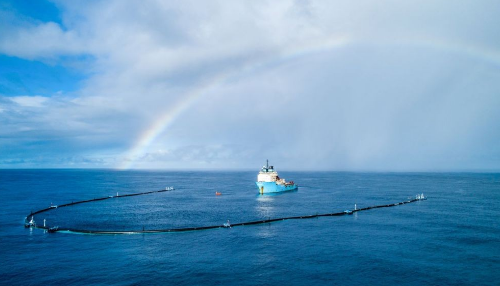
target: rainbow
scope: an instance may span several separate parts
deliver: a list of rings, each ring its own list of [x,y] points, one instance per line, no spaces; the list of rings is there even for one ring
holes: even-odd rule
[[[167,128],[171,126],[182,113],[187,110],[194,104],[204,95],[215,90],[230,80],[261,70],[267,67],[276,65],[308,55],[326,51],[348,44],[347,38],[329,38],[321,41],[311,42],[305,46],[300,46],[282,53],[275,57],[266,60],[245,65],[236,72],[231,73],[227,72],[218,74],[209,81],[188,92],[175,104],[170,109],[155,120],[146,131],[143,132],[132,148],[127,151],[120,163],[116,168],[119,170],[124,170],[131,169],[136,161],[145,153],[150,146]]]
[[[154,121],[152,125],[144,132],[141,135],[135,144],[126,154],[125,158],[117,168],[117,169],[122,170],[130,169],[133,165],[135,160],[139,158],[148,148],[155,139],[165,131],[168,127],[172,125],[177,118],[186,110],[191,106],[203,95],[215,89],[224,82],[227,77],[228,76],[223,74],[213,79],[209,83],[204,84],[188,93],[167,111]]]
[[[352,40],[346,37],[334,37],[324,39],[291,49],[274,57],[245,65],[235,72],[231,73],[222,73],[214,77],[209,81],[186,93],[181,100],[174,105],[166,112],[155,120],[146,131],[143,132],[130,150],[126,152],[124,158],[117,167],[117,169],[124,170],[132,168],[134,164],[147,150],[154,141],[160,135],[170,126],[171,126],[182,113],[187,110],[204,95],[215,90],[230,80],[250,74],[256,71],[284,63],[299,58],[313,54],[327,51],[344,46],[352,42]],[[427,49],[437,50],[443,52],[450,52],[480,59],[486,62],[493,63],[500,66],[500,54],[495,50],[490,50],[476,46],[464,44],[452,43],[438,39],[426,38],[401,43],[393,43],[392,45],[401,46],[421,47]],[[384,46],[391,46],[392,43],[385,43]]]

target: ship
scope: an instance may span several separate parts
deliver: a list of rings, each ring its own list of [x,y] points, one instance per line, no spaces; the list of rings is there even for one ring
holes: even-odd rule
[[[279,177],[277,172],[275,171],[273,166],[269,166],[267,159],[266,161],[266,165],[262,167],[258,175],[256,184],[259,190],[259,194],[271,193],[275,193],[289,191],[293,191],[298,189],[298,186],[292,181],[288,182],[284,179]]]

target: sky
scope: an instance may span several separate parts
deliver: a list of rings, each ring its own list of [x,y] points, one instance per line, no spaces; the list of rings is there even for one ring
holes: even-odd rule
[[[199,1],[122,0],[56,1],[1,0],[0,5],[0,168],[84,168],[198,170],[258,170],[268,159],[278,170],[386,171],[500,171],[500,1],[468,1],[414,0],[402,1],[317,1],[313,0]]]

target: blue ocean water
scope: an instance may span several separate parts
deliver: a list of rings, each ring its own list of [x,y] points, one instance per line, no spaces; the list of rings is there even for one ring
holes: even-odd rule
[[[333,172],[280,172],[281,176],[294,181],[300,186],[298,191],[271,196],[258,196],[255,184],[256,172],[189,172],[82,170],[0,170],[0,214],[2,226],[0,230],[0,284],[7,285],[87,285],[91,284],[114,285],[168,285],[172,284],[209,285],[326,285],[344,284],[379,285],[395,284],[414,285],[500,285],[500,174],[456,173],[355,173]],[[178,233],[126,235],[87,235],[63,233],[46,233],[42,230],[23,228],[23,218],[32,211],[59,204],[99,197],[164,189],[174,185],[175,191],[127,198],[111,199],[52,210],[35,216],[37,223],[75,228],[99,230],[133,230],[199,226],[238,222],[288,216],[335,212],[348,209],[399,202],[423,192],[428,200],[394,207],[370,210],[347,216],[284,221],[270,224]],[[223,195],[215,196],[216,191]]]

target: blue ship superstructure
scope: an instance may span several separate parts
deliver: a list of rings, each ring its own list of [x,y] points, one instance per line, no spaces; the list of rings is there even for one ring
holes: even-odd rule
[[[260,194],[270,193],[274,193],[288,191],[297,190],[298,186],[292,181],[286,183],[285,179],[279,177],[277,172],[274,170],[273,166],[269,166],[266,160],[266,165],[262,167],[262,168],[258,175],[256,184],[257,184]]]

